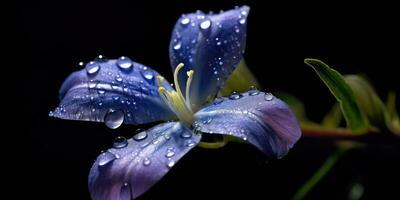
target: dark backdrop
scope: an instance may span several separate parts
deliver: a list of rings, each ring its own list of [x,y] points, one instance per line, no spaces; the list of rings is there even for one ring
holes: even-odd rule
[[[329,3],[325,4],[251,1],[171,1],[165,2],[150,0],[144,2],[124,1],[66,3],[44,2],[25,2],[19,6],[17,26],[19,31],[18,40],[24,46],[18,50],[25,58],[18,61],[29,74],[23,95],[30,100],[26,105],[30,111],[26,140],[29,144],[28,158],[29,190],[26,195],[43,199],[90,199],[87,187],[87,176],[92,163],[101,150],[108,149],[116,135],[131,136],[136,127],[124,126],[115,131],[107,129],[103,124],[60,120],[49,118],[47,114],[58,105],[58,90],[65,78],[73,71],[77,70],[78,61],[91,61],[98,53],[114,59],[124,54],[136,61],[152,67],[170,79],[171,75],[168,54],[170,34],[177,18],[183,13],[193,12],[197,9],[216,12],[245,4],[252,6],[248,22],[248,33],[245,57],[248,64],[267,91],[284,91],[292,93],[301,98],[306,104],[309,117],[318,120],[329,110],[334,100],[312,69],[302,64],[305,57],[320,58],[343,73],[363,73],[370,79],[385,100],[389,88],[399,92],[398,67],[399,49],[399,12],[390,5],[349,4]],[[215,150],[195,149],[182,159],[158,184],[141,198],[148,199],[174,198],[179,199],[231,199],[237,197],[241,199],[289,199],[333,150],[332,141],[303,138],[287,156],[280,160],[269,161],[252,146],[229,144],[226,148]],[[398,196],[396,184],[391,183],[399,180],[399,145],[391,139],[381,139],[366,150],[352,152],[346,155],[312,192],[309,197],[319,199],[346,199],[349,188],[356,182],[363,184],[366,198],[382,198],[394,195]]]

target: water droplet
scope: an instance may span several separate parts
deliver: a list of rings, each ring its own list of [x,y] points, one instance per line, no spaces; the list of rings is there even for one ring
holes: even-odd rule
[[[242,139],[246,141],[247,141],[247,137],[245,136],[243,136]]]
[[[170,168],[174,166],[175,165],[175,161],[172,160],[168,162],[167,166]]]
[[[84,68],[85,63],[83,62],[79,62],[78,65],[78,67],[82,68],[83,66]]]
[[[175,50],[179,50],[181,47],[181,42],[178,42],[178,43],[174,45],[173,49]]]
[[[119,200],[129,200],[133,199],[132,189],[129,183],[125,182],[122,186],[120,190]]]
[[[229,97],[229,99],[234,100],[240,99],[242,96],[241,94],[235,91],[233,91]]]
[[[168,158],[170,158],[174,156],[175,154],[175,152],[171,150],[167,151],[167,152],[165,156]]]
[[[218,73],[218,71],[214,71],[214,75],[217,75]]]
[[[133,139],[136,141],[141,141],[147,138],[148,137],[148,133],[147,135],[146,131],[141,131],[143,132],[137,133],[137,134],[133,136]]]
[[[250,96],[254,96],[259,94],[260,92],[255,86],[251,86],[249,89],[248,93]]]
[[[53,111],[50,111],[48,114],[49,117],[53,117],[54,115]]]
[[[86,63],[86,68],[85,66],[88,75],[93,75],[97,74],[100,69],[100,65],[96,62],[94,61],[89,62],[87,65]]]
[[[220,97],[219,97],[215,99],[213,103],[215,105],[222,103],[224,100],[224,98]]]
[[[212,120],[212,118],[210,117],[208,118],[203,121],[203,124],[209,124]]]
[[[103,90],[98,90],[98,94],[105,94],[105,91]]]
[[[187,131],[183,131],[181,135],[182,138],[191,138],[192,136],[192,134],[191,133]]]
[[[247,11],[243,10],[241,12],[242,15],[247,15]]]
[[[221,41],[219,41],[216,43],[218,47],[219,46],[221,45]]]
[[[264,99],[267,101],[269,101],[273,100],[274,96],[270,93],[265,93]]]
[[[123,56],[121,56],[117,61],[117,65],[121,70],[125,72],[129,72],[132,69],[133,65],[133,64],[130,58]]]
[[[101,166],[103,166],[119,158],[120,157],[115,154],[107,151],[103,153],[99,156],[98,160],[99,159],[98,165]]]
[[[95,59],[95,61],[100,62],[107,62],[108,60],[105,56],[101,55],[98,55]]]
[[[118,110],[116,110],[110,109],[108,113],[104,116],[104,120],[105,124],[108,128],[115,129],[119,127],[120,127],[124,120],[124,113],[122,111]]]
[[[144,157],[143,164],[143,165],[148,166],[151,164],[151,160],[150,159],[146,157],[145,159]]]
[[[123,148],[127,146],[128,144],[128,142],[126,138],[122,136],[119,136],[115,138],[113,144],[113,148]]]
[[[181,21],[181,24],[185,26],[187,26],[190,22],[190,18],[186,17],[187,18],[183,18]]]
[[[120,75],[117,75],[115,78],[116,81],[118,82],[122,82],[123,79],[122,78]]]
[[[243,25],[244,24],[246,23],[246,19],[244,18],[243,18],[239,20],[239,23]]]
[[[206,20],[201,23],[200,24],[200,28],[204,30],[208,29],[211,25],[211,21],[210,20]]]
[[[154,77],[154,73],[152,71],[148,70],[144,70],[142,71],[141,72],[142,76],[148,81],[152,81]]]
[[[189,140],[186,144],[187,147],[191,147],[195,145],[195,143],[191,140]]]

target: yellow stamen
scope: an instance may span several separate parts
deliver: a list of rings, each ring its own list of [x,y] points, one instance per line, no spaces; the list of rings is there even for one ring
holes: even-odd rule
[[[164,79],[161,75],[156,76],[158,85],[159,85],[158,92],[162,98],[165,102],[177,116],[180,120],[188,124],[188,125],[192,123],[193,119],[193,113],[190,105],[189,94],[190,85],[193,77],[193,70],[187,71],[188,79],[186,83],[186,101],[184,98],[181,91],[178,80],[178,76],[179,72],[183,67],[184,66],[181,62],[176,68],[174,72],[174,82],[176,90],[177,91],[173,90],[169,91],[162,86]]]

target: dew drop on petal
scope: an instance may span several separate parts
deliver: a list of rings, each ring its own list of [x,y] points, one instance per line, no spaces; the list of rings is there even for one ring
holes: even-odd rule
[[[168,158],[170,158],[174,156],[175,154],[175,152],[171,150],[167,151],[168,152],[164,155]]]
[[[87,65],[86,63],[86,68],[85,66],[88,75],[93,75],[97,74],[100,69],[100,65],[96,62],[94,61],[89,62]]]
[[[181,47],[181,42],[178,42],[178,43],[174,45],[173,49],[175,50],[179,50]]]
[[[105,56],[101,55],[98,55],[95,59],[95,61],[100,62],[107,62],[108,60]]]
[[[235,91],[234,91],[230,94],[229,99],[234,100],[240,99],[242,96],[241,94]]]
[[[152,81],[154,77],[154,72],[153,72],[150,70],[145,70],[141,71],[141,73],[145,80],[150,81]]]
[[[269,101],[273,100],[274,96],[270,93],[265,93],[264,99],[267,101]]]
[[[213,103],[215,105],[222,103],[224,100],[224,98],[220,97],[219,97],[215,99]]]
[[[137,133],[137,134],[133,136],[133,139],[136,141],[141,141],[147,138],[148,137],[148,133],[147,135],[146,131],[141,131],[143,132]]]
[[[189,132],[186,131],[182,132],[181,137],[184,138],[191,138],[192,136],[193,135]]]
[[[128,144],[128,142],[126,138],[122,136],[119,136],[115,138],[113,144],[113,148],[117,148],[118,149],[126,147]]]
[[[259,94],[260,92],[255,86],[251,86],[249,89],[248,93],[250,96],[254,96]]]
[[[243,25],[244,24],[246,23],[246,19],[244,18],[243,18],[239,20],[239,23]]]
[[[148,166],[151,164],[151,160],[150,159],[146,157],[145,159],[144,157],[143,164],[143,165]]]
[[[181,20],[181,24],[184,26],[187,26],[190,22],[190,18],[186,17]]]
[[[116,110],[110,109],[106,114],[104,117],[104,120],[105,124],[108,128],[115,129],[121,126],[124,120],[124,113],[122,111],[118,110]]]
[[[210,20],[206,20],[200,23],[200,27],[202,30],[206,30],[206,29],[210,28],[211,24],[211,21]]]
[[[167,165],[169,168],[173,167],[175,165],[175,161],[174,160],[170,160]]]
[[[107,151],[103,153],[99,156],[98,160],[99,159],[98,165],[101,166],[103,166],[109,163],[118,158],[119,157],[115,154]]]
[[[125,72],[129,72],[132,69],[133,65],[133,64],[130,58],[123,56],[121,56],[117,61],[117,65],[121,70]]]

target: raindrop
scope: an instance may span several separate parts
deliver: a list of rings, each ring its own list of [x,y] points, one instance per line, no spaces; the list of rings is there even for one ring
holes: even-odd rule
[[[133,136],[133,139],[136,141],[141,141],[147,138],[148,137],[148,133],[147,135],[146,131],[141,131],[143,132],[137,133],[137,134]]]
[[[105,94],[105,91],[103,90],[98,90],[98,94]]]
[[[129,183],[125,182],[122,186],[120,190],[119,200],[129,200],[133,199],[132,189]]]
[[[117,75],[115,78],[116,81],[118,82],[122,82],[123,79],[122,78],[120,75]]]
[[[112,96],[113,100],[117,101],[121,98],[118,96],[113,96],[113,98]]]
[[[241,94],[235,91],[233,91],[229,97],[229,99],[234,100],[240,99],[242,96]]]
[[[239,20],[239,23],[243,25],[244,24],[246,23],[246,19],[244,18],[243,18]]]
[[[108,128],[115,129],[119,127],[120,127],[124,120],[124,113],[122,111],[110,109],[108,113],[104,116],[104,120],[105,124]]]
[[[200,28],[204,30],[208,29],[211,25],[211,21],[210,20],[206,20],[201,23],[200,24]]]
[[[181,42],[178,42],[178,43],[174,45],[173,49],[175,50],[179,50],[181,47]]]
[[[248,92],[250,96],[254,96],[259,94],[261,92],[254,86],[252,86],[250,87]]]
[[[93,61],[90,61],[87,65],[86,63],[86,68],[85,66],[88,75],[95,75],[100,70],[100,66],[97,62]]]
[[[148,166],[151,164],[151,160],[150,159],[146,157],[145,159],[144,157],[143,164],[143,165]]]
[[[117,65],[122,71],[127,72],[132,69],[133,65],[133,64],[130,58],[123,56],[121,56],[117,61]]]
[[[264,99],[267,101],[269,101],[273,100],[274,96],[270,93],[265,93]]]
[[[187,26],[190,22],[190,18],[187,17],[181,20],[181,24],[184,26]]]
[[[187,147],[191,147],[195,145],[195,143],[191,140],[189,140],[186,144]]]
[[[191,138],[192,136],[192,134],[191,133],[187,131],[183,131],[181,135],[182,138]]]
[[[88,87],[91,89],[95,88],[97,84],[98,83],[94,83],[92,80],[88,83]]]
[[[174,156],[175,154],[175,152],[171,150],[167,151],[167,152],[165,156],[168,158],[170,158]]]
[[[101,166],[103,166],[119,158],[119,156],[117,156],[117,155],[107,151],[103,153],[99,156],[98,160],[99,159],[98,165]]]
[[[168,162],[167,166],[170,168],[174,166],[175,165],[175,161],[172,160]]]
[[[119,136],[115,138],[113,144],[113,148],[117,148],[118,149],[126,147],[128,144],[128,142],[126,138],[122,136]]]
[[[148,70],[143,70],[145,71],[141,71],[142,76],[148,81],[152,81],[154,77],[154,73],[152,71]]]
[[[107,62],[108,60],[105,56],[101,55],[98,55],[95,59],[95,61],[100,62]]]
[[[83,66],[84,68],[85,63],[83,62],[79,62],[78,65],[78,67],[82,68]]]
[[[220,97],[219,97],[215,99],[213,103],[215,105],[222,103],[224,100],[224,98]]]

